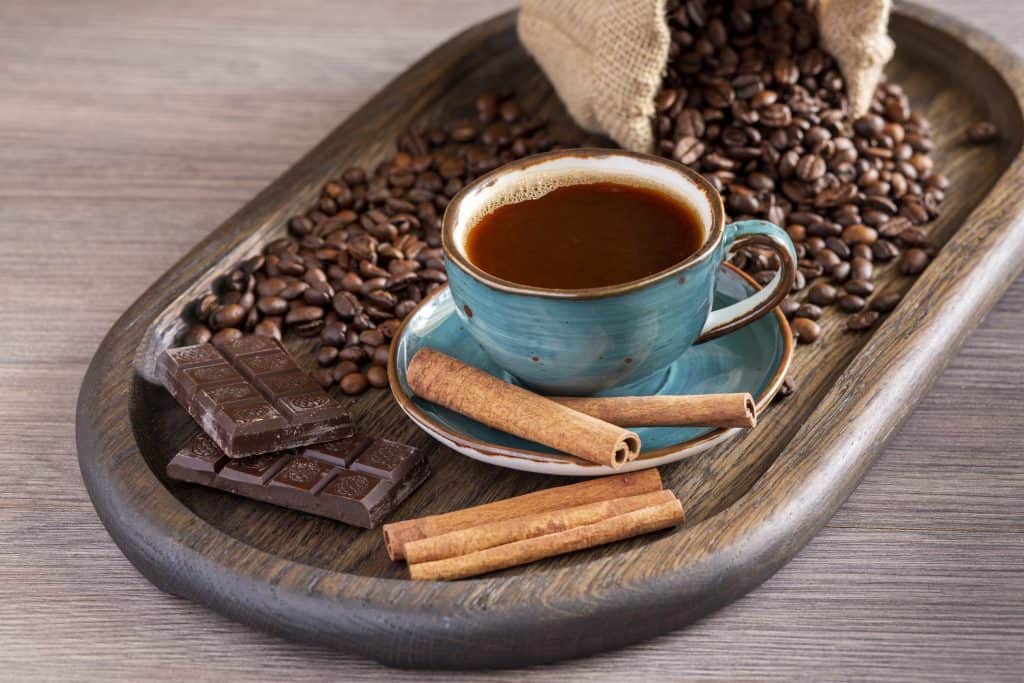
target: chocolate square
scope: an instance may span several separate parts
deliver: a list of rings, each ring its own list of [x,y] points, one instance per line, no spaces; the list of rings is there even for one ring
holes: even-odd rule
[[[221,384],[199,388],[195,395],[194,400],[206,410],[212,411],[216,408],[225,404],[258,398],[262,398],[252,385],[243,381],[226,384]]]
[[[293,360],[283,350],[278,349],[272,351],[240,356],[236,359],[238,370],[250,380],[259,375],[289,370],[296,368]]]
[[[166,469],[168,476],[173,478],[196,483],[209,484],[217,473],[229,459],[223,452],[211,439],[204,434],[200,433],[191,439],[182,450],[178,452],[168,464]]]
[[[373,439],[360,435],[315,445],[307,447],[307,452],[318,458],[342,467],[348,467],[358,456],[364,450],[372,443]]]
[[[291,457],[291,453],[278,452],[258,455],[237,459],[231,459],[220,469],[215,480],[215,485],[219,482],[264,485],[282,468],[287,464]]]
[[[334,466],[328,463],[300,455],[290,460],[288,464],[274,476],[269,485],[273,487],[277,486],[314,493],[327,481],[329,474],[335,470]]]
[[[333,478],[321,492],[322,497],[339,499],[339,501],[350,501],[368,509],[373,508],[387,493],[391,489],[391,485],[385,481],[367,474],[346,470],[342,470]]]
[[[393,482],[402,479],[412,467],[422,459],[418,449],[393,441],[382,439],[377,439],[352,463],[351,468],[355,471],[364,472]]]
[[[232,342],[221,344],[217,347],[224,356],[230,359],[234,359],[240,356],[256,353],[276,350],[279,348],[275,340],[268,337],[256,335],[244,336]]]
[[[296,369],[256,376],[252,383],[265,393],[277,396],[313,392],[319,391],[323,393],[321,387],[304,373]]]
[[[321,421],[342,413],[340,406],[319,387],[314,391],[294,395],[280,396],[276,397],[275,404],[291,423],[298,424]]]

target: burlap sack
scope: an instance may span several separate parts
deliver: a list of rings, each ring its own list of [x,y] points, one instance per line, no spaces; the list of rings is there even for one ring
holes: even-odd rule
[[[670,37],[665,15],[665,0],[522,0],[518,23],[520,40],[541,66],[577,123],[587,130],[607,134],[621,146],[634,151],[651,151],[654,145],[651,118],[655,111],[653,99],[658,91],[669,52]],[[822,47],[836,58],[846,81],[849,102],[855,116],[866,112],[884,66],[893,54],[893,44],[887,33],[890,0],[819,0],[817,11]]]

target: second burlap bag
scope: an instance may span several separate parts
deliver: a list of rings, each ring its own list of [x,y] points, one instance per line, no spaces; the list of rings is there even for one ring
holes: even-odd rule
[[[670,36],[666,16],[666,0],[522,0],[518,23],[520,40],[541,66],[576,122],[589,131],[606,134],[627,150],[651,152],[654,140],[651,122],[655,109],[654,102],[669,58]],[[893,54],[893,43],[886,33],[891,0],[820,0],[816,8],[822,47],[836,57],[846,82],[848,98],[853,115],[866,113],[885,64]]]

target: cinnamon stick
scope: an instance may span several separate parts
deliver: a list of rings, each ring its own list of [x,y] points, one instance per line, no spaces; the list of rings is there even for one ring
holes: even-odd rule
[[[405,545],[405,557],[409,564],[435,561],[472,553],[484,549],[596,523],[606,519],[644,508],[666,503],[676,499],[673,492],[666,490],[654,492],[530,514],[515,518],[487,523],[411,542]]]
[[[657,396],[596,397],[552,397],[553,401],[613,424],[631,427],[660,426],[688,426],[753,428],[756,424],[756,411],[753,399],[748,392],[682,396],[661,395]]]
[[[640,450],[640,439],[635,433],[569,408],[525,389],[502,381],[476,368],[430,348],[422,348],[410,361],[407,371],[408,384],[416,395],[472,418],[486,425],[607,467],[617,468],[636,457]]]
[[[568,485],[540,490],[523,495],[448,513],[392,523],[384,524],[383,531],[388,555],[393,560],[405,559],[405,547],[414,541],[488,523],[496,522],[526,515],[619,498],[629,497],[662,490],[662,482],[657,468],[593,479]]]
[[[592,547],[675,526],[683,522],[683,511],[679,500],[673,500],[607,518],[592,524],[573,527],[554,533],[525,539],[446,559],[409,565],[410,577],[415,580],[451,580],[473,576],[527,563],[565,553]]]

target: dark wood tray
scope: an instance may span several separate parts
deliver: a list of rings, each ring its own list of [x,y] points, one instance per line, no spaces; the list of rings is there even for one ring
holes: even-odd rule
[[[256,627],[403,666],[455,667],[516,666],[576,656],[625,645],[683,625],[750,591],[790,559],[824,525],[861,479],[884,443],[920,399],[956,348],[1024,266],[1024,232],[1021,159],[1024,76],[1020,62],[993,39],[931,10],[900,3],[890,25],[899,50],[888,72],[935,125],[938,158],[952,181],[943,216],[929,229],[944,249],[915,283],[886,273],[882,279],[910,290],[901,305],[871,335],[844,333],[838,316],[824,316],[825,341],[799,350],[793,366],[798,393],[769,409],[754,433],[695,458],[662,468],[663,478],[685,503],[688,519],[684,528],[555,559],[477,579],[450,583],[413,583],[386,556],[380,534],[166,480],[163,466],[194,428],[166,392],[147,381],[157,354],[179,329],[177,315],[185,303],[205,290],[224,267],[252,254],[281,230],[286,218],[310,205],[324,181],[352,163],[376,163],[402,131],[469,104],[477,92],[511,85],[562,126],[571,126],[546,81],[518,44],[511,13],[483,23],[452,39],[400,76],[287,172],[187,254],[124,313],[99,348],[82,385],[77,414],[77,448],[83,477],[97,512],[122,551],[154,584]],[[353,402],[353,411],[365,430],[429,447],[434,475],[398,512],[394,519],[419,517],[566,482],[487,466],[438,447],[399,412],[387,391],[374,391]],[[994,120],[1004,134],[997,146],[969,147],[959,143],[965,123],[978,119]],[[309,347],[292,346],[307,363]]]

